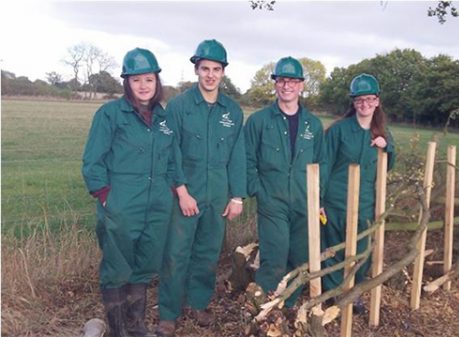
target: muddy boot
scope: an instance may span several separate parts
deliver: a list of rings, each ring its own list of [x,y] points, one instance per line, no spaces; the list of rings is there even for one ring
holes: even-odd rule
[[[176,326],[176,321],[170,320],[160,320],[157,328],[155,332],[157,337],[173,337],[175,336]]]
[[[360,315],[360,314],[364,314],[366,310],[365,305],[363,301],[359,296],[353,303],[353,312]]]
[[[109,329],[109,333],[107,337],[130,337],[126,330],[126,294],[124,288],[111,288],[102,290],[102,295],[103,303],[105,307]]]
[[[127,296],[127,329],[129,333],[132,337],[156,337],[153,333],[148,331],[145,325],[145,318],[147,290],[147,284],[129,284],[126,286]]]
[[[200,310],[192,309],[192,315],[194,319],[195,319],[199,326],[203,327],[207,327],[211,325],[213,323],[214,319],[212,314],[210,310],[208,309]]]

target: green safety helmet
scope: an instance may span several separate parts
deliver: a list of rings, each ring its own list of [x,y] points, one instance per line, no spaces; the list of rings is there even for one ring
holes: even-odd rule
[[[135,48],[134,50],[128,51],[123,60],[123,63],[121,77],[124,78],[130,75],[137,75],[147,73],[159,73],[161,70],[159,66],[156,58],[153,53],[146,49],[139,48]]]
[[[282,58],[276,63],[274,71],[271,75],[271,79],[276,79],[277,77],[281,77],[294,78],[304,80],[303,69],[302,65],[298,60],[290,56]]]
[[[377,80],[373,75],[363,73],[353,78],[350,85],[350,96],[355,97],[365,95],[369,95],[373,94],[379,96],[380,92],[380,88],[379,84]]]
[[[225,68],[228,64],[227,59],[227,54],[225,49],[223,45],[218,41],[214,39],[210,40],[205,40],[199,44],[194,55],[189,60],[194,64],[200,60],[205,59],[221,63]]]

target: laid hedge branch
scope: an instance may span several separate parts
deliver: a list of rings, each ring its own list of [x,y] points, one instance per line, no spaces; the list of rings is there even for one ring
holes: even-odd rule
[[[442,285],[446,282],[455,278],[459,276],[459,261],[449,272],[424,286],[423,289],[425,291],[431,293],[435,291]]]
[[[419,254],[417,243],[420,239],[422,233],[427,227],[430,218],[430,214],[423,187],[416,185],[418,201],[422,210],[418,226],[408,245],[408,252],[399,260],[391,265],[376,277],[368,279],[356,285],[348,291],[343,291],[344,284],[351,278],[371,254],[372,247],[371,242],[365,251],[357,255],[347,259],[335,265],[313,273],[308,273],[308,264],[306,263],[287,274],[280,283],[273,295],[267,297],[269,301],[258,306],[260,310],[251,323],[261,325],[268,319],[271,312],[283,307],[285,300],[298,288],[313,279],[343,268],[347,264],[355,263],[349,274],[340,286],[332,290],[326,292],[303,303],[297,313],[294,336],[304,335],[307,330],[313,337],[324,336],[323,325],[334,320],[345,306],[352,303],[363,293],[385,282],[395,275],[402,271],[405,267],[413,262]],[[370,235],[379,227],[392,208],[393,203],[380,218],[369,228],[358,235],[357,241]],[[324,251],[321,255],[322,261],[332,256],[338,251],[344,249],[344,242]],[[323,311],[316,306],[331,298],[336,298],[335,305]],[[252,325],[250,332],[254,330]]]

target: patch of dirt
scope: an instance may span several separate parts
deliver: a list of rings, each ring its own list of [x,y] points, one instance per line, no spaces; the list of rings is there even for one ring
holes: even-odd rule
[[[422,293],[420,309],[414,311],[410,309],[411,266],[404,272],[383,284],[380,323],[379,327],[368,327],[368,312],[353,317],[353,337],[450,337],[459,336],[459,279],[453,280],[450,292],[440,289],[431,294]],[[52,319],[45,322],[40,322],[40,316],[25,314],[32,310],[28,304],[18,299],[10,298],[2,288],[2,336],[44,336],[79,337],[84,323],[91,318],[105,318],[97,284],[97,269],[84,280],[74,280],[45,289],[38,289],[40,294],[47,294],[40,308],[36,308],[43,318],[51,314]],[[251,318],[244,306],[244,297],[241,292],[228,293],[224,285],[224,279],[231,267],[231,259],[229,255],[222,256],[219,270],[219,281],[216,288],[216,293],[210,306],[216,320],[209,328],[201,328],[186,314],[178,320],[177,337],[232,337],[245,336],[244,332]],[[424,281],[428,281],[442,274],[442,265],[435,262],[443,260],[443,234],[441,230],[428,232],[426,249],[434,249],[426,258]],[[412,232],[386,232],[385,264],[389,264],[403,255]],[[158,321],[157,298],[158,280],[154,280],[148,291],[149,296],[147,316],[147,324],[153,331]],[[325,327],[329,337],[340,336],[340,320],[338,319]],[[14,331],[21,331],[19,326],[8,326],[5,322],[14,322],[20,326],[21,322],[34,321],[33,330],[19,334]],[[364,294],[362,298],[367,308],[369,308],[369,294]],[[457,260],[458,252],[454,251],[455,260]],[[435,261],[430,266],[427,261]],[[303,295],[306,300],[307,291]]]
[[[353,316],[353,337],[387,337],[391,336],[410,337],[450,337],[459,336],[459,279],[454,280],[450,292],[440,289],[431,294],[422,293],[420,309],[412,311],[410,307],[410,296],[412,265],[394,281],[383,284],[380,318],[380,325],[376,327],[369,327],[369,315],[367,310],[364,314]],[[222,284],[218,284],[216,295],[210,306],[216,317],[216,321],[214,325],[206,329],[198,327],[192,320],[185,316],[179,320],[179,328],[176,336],[185,337],[202,337],[219,336],[223,337],[244,336],[244,330],[251,317],[244,308],[241,293],[228,294]],[[443,233],[440,229],[428,232],[426,248],[434,251],[427,256],[424,271],[424,283],[442,275],[442,265],[438,264],[429,265],[427,261],[439,261],[443,259]],[[385,265],[399,259],[406,251],[406,246],[414,232],[386,232],[385,257]],[[338,319],[325,327],[329,337],[340,336],[340,320]],[[231,266],[229,257],[224,257],[220,265],[220,274],[226,273]],[[369,308],[370,298],[369,294],[364,294],[362,298],[367,309]],[[157,310],[151,310],[152,326],[157,322]],[[303,295],[306,299],[307,291]],[[455,257],[459,253],[455,251]]]

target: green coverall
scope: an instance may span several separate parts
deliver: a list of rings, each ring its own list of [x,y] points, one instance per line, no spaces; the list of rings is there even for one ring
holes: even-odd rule
[[[370,145],[372,138],[370,130],[361,128],[355,115],[337,122],[326,131],[326,154],[328,177],[328,181],[323,200],[323,204],[328,220],[326,225],[322,227],[322,237],[323,250],[345,241],[348,174],[349,165],[355,163],[360,165],[360,183],[358,229],[358,234],[368,228],[368,221],[373,222],[375,215],[375,188],[378,148]],[[322,277],[322,281],[324,290],[330,290],[335,288],[343,282],[343,271],[342,269]],[[385,150],[388,154],[388,169],[393,168],[395,157],[393,141],[389,134]],[[324,261],[324,267],[329,267],[344,260],[344,251],[340,250],[335,256]],[[356,283],[362,282],[370,266],[370,259],[368,259],[355,275]],[[362,252],[368,247],[368,237],[357,241],[357,254]]]
[[[270,106],[254,113],[248,118],[245,128],[247,155],[248,183],[248,192],[250,196],[255,196],[257,201],[258,230],[260,253],[260,267],[256,274],[256,282],[262,287],[265,292],[275,290],[278,284],[286,273],[304,263],[308,260],[308,244],[306,178],[306,164],[321,163],[324,143],[322,122],[304,107],[300,106],[294,159],[292,157],[288,121],[280,111],[277,102]],[[286,305],[291,306],[299,294],[298,290],[295,295],[290,298]]]
[[[225,218],[221,215],[232,197],[246,197],[246,162],[244,140],[242,128],[243,122],[243,114],[238,104],[222,93],[218,94],[217,102],[213,105],[207,104],[196,84],[192,88],[170,101],[166,110],[175,120],[182,160],[182,167],[188,191],[198,204],[199,214],[189,217],[183,216],[177,199],[174,200],[173,214],[166,245],[159,292],[160,320],[174,320],[181,315],[182,306],[185,302],[194,309],[203,310],[208,306],[215,286],[216,269],[225,231]]]
[[[83,157],[82,173],[89,191],[93,192],[107,186],[111,187],[105,207],[97,201],[97,226],[96,230],[103,255],[100,266],[100,284],[102,289],[111,288],[118,288],[126,284],[150,283],[154,273],[160,272],[162,256],[172,209],[172,182],[176,182],[174,145],[176,142],[171,121],[161,106],[157,105],[152,112],[152,125],[147,125],[124,97],[105,104],[95,113]]]

